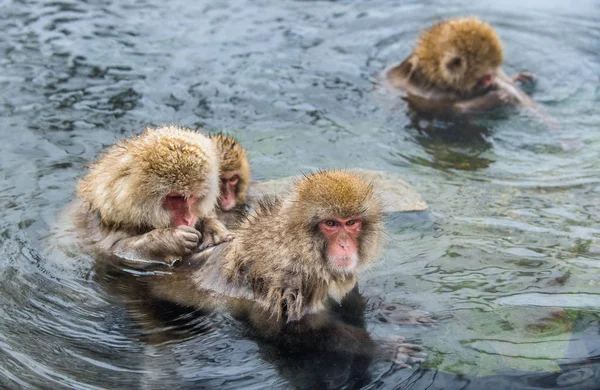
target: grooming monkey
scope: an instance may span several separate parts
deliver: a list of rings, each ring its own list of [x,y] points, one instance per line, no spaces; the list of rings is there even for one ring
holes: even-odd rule
[[[89,171],[78,183],[77,198],[68,209],[69,216],[73,220],[79,241],[100,259],[135,268],[144,268],[152,264],[171,264],[196,250],[200,244],[205,248],[234,238],[214,216],[214,210],[219,192],[218,175],[218,159],[213,142],[205,136],[197,132],[173,126],[146,129],[144,134],[120,142],[108,149],[98,161],[90,166]]]
[[[243,213],[246,203],[251,172],[246,150],[231,136],[224,134],[216,134],[209,137],[214,141],[220,161],[219,170],[219,182],[220,194],[218,198],[218,211],[219,219],[227,225],[232,222]]]
[[[372,186],[354,174],[341,171],[326,171],[307,175],[295,184],[288,196],[280,200],[268,199],[260,201],[235,230],[236,240],[191,255],[166,274],[150,276],[148,288],[152,297],[184,306],[204,310],[225,306],[236,316],[246,319],[259,336],[283,346],[289,351],[308,349],[373,357],[378,347],[365,329],[341,321],[331,310],[330,301],[339,303],[356,285],[358,272],[373,261],[379,248],[382,225],[382,208]],[[394,345],[394,359],[400,356],[407,362],[423,361],[418,347],[410,344]]]
[[[535,80],[532,74],[524,72],[509,78],[502,69],[503,55],[502,46],[499,38],[491,26],[475,18],[449,19],[425,31],[420,37],[415,49],[404,61],[388,70],[386,75],[391,85],[406,92],[406,99],[413,108],[421,112],[436,111],[455,113],[472,113],[483,112],[507,105],[522,105],[549,124],[553,123],[541,111],[541,110],[515,83],[531,83]]]

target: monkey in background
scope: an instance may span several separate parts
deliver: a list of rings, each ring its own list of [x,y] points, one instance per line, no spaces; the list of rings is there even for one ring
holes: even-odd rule
[[[165,264],[169,265],[196,250],[200,243],[205,247],[233,239],[227,228],[213,216],[219,192],[218,175],[218,157],[213,142],[207,137],[197,132],[171,125],[157,128],[149,128],[141,135],[120,142],[108,149],[98,161],[90,166],[89,171],[78,183],[77,197],[67,209],[67,217],[74,226],[78,241],[99,259],[115,264],[136,268],[144,268],[154,264]]]
[[[224,134],[217,134],[209,136],[214,141],[220,161],[219,168],[219,182],[220,194],[218,198],[218,211],[219,220],[228,226],[236,221],[240,215],[241,216],[245,209],[251,172],[246,150],[231,136]]]
[[[393,87],[403,90],[411,107],[421,112],[436,112],[454,114],[465,114],[483,112],[509,105],[521,105],[549,124],[554,124],[529,97],[518,87],[516,83],[528,84],[534,82],[534,76],[526,71],[509,78],[502,69],[503,55],[502,46],[499,38],[491,26],[475,18],[462,18],[444,21],[425,31],[420,37],[415,49],[404,61],[388,70],[386,74],[388,80]]]
[[[235,316],[247,320],[258,336],[282,346],[288,351],[313,350],[373,358],[381,347],[376,344],[365,329],[342,321],[332,310],[331,302],[340,302],[357,284],[358,271],[372,263],[379,249],[382,227],[382,212],[380,203],[371,186],[357,175],[341,171],[325,171],[307,175],[296,184],[285,199],[265,199],[259,202],[235,230],[236,240],[189,255],[168,273],[148,276],[148,291],[152,298],[202,310],[209,310],[224,306]],[[423,362],[418,346],[410,344],[396,344],[387,353],[392,360],[401,358],[406,362]]]

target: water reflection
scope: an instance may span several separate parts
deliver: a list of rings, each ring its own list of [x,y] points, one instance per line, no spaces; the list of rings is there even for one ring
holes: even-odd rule
[[[127,318],[140,328],[140,340],[147,345],[144,359],[141,363],[146,374],[141,383],[152,388],[161,388],[171,383],[179,387],[212,386],[217,384],[215,370],[222,371],[225,365],[234,366],[241,364],[248,359],[260,365],[262,360],[276,369],[278,374],[295,388],[307,389],[314,388],[328,389],[339,388],[359,388],[370,383],[370,358],[334,353],[321,353],[307,350],[291,351],[266,342],[255,336],[249,326],[226,315],[185,308],[163,301],[152,299],[147,290],[146,281],[153,273],[130,273],[111,267],[95,267],[94,279],[113,296],[118,297],[127,314]],[[366,325],[364,315],[366,301],[356,288],[345,297],[341,304],[334,305],[334,316],[345,323],[364,329]],[[192,376],[180,366],[184,361],[191,366],[202,365],[201,376],[195,368]],[[257,379],[253,377],[234,380],[230,385],[234,388]],[[244,344],[248,344],[248,339],[257,344],[245,350]],[[211,362],[212,370],[207,370],[207,361]],[[213,367],[217,362],[219,367]]]
[[[437,169],[445,170],[450,169],[473,170],[486,168],[495,161],[485,157],[486,151],[492,146],[488,139],[491,134],[490,128],[469,120],[456,120],[450,121],[425,119],[421,116],[412,114],[409,134],[413,133],[414,140],[432,157],[429,165]],[[412,159],[413,163],[424,163]]]

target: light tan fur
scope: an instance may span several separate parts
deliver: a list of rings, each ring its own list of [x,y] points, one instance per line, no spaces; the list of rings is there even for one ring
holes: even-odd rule
[[[231,238],[224,226],[214,219],[214,209],[219,191],[218,180],[218,170],[219,162],[213,142],[207,137],[195,131],[171,125],[146,129],[143,134],[117,143],[108,149],[98,161],[90,166],[89,171],[79,182],[77,192],[78,198],[70,205],[69,210],[82,243],[97,256],[132,265],[144,266],[154,262],[171,262],[190,252],[203,235],[202,244],[214,244]],[[193,205],[198,221],[196,227],[202,231],[202,235],[194,228],[185,226],[171,227],[169,212],[163,208],[163,200],[172,191],[187,197],[197,196],[198,200]]]
[[[406,92],[406,99],[412,108],[425,113],[446,112],[455,114],[483,112],[507,105],[520,105],[526,107],[535,115],[548,123],[552,123],[541,110],[515,83],[519,82],[532,83],[534,76],[524,71],[510,78],[502,71],[503,53],[501,42],[496,33],[490,25],[473,17],[446,20],[428,29],[420,36],[417,46],[405,60],[387,71],[385,75],[392,86]],[[490,85],[482,84],[482,80],[490,75],[494,78]]]
[[[464,18],[462,19],[453,19],[440,23],[424,32],[421,36],[413,53],[413,61],[423,72],[425,77],[442,88],[468,93],[476,86],[478,80],[488,72],[492,71],[501,65],[503,61],[502,45],[499,38],[491,26],[475,18]],[[454,59],[461,59],[460,67],[449,69],[449,63]]]

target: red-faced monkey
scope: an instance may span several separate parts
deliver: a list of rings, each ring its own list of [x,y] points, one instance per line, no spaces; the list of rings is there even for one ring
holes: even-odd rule
[[[471,113],[488,111],[500,107],[513,104],[525,106],[538,117],[545,118],[539,107],[515,84],[516,82],[529,83],[535,78],[530,73],[520,73],[510,78],[502,70],[503,55],[502,46],[499,38],[491,26],[475,18],[449,19],[432,27],[422,34],[414,51],[402,62],[387,71],[387,78],[391,85],[406,92],[406,100],[418,111],[437,111],[455,113]]]
[[[358,273],[375,259],[379,248],[382,231],[382,211],[380,203],[372,186],[357,175],[341,171],[327,171],[307,175],[294,185],[287,197],[280,200],[261,200],[235,230],[236,240],[193,254],[167,274],[152,276],[149,285],[151,295],[155,298],[198,309],[210,309],[225,305],[234,315],[246,318],[260,336],[284,346],[289,351],[306,348],[346,353],[373,357],[377,346],[365,330],[337,319],[332,313],[329,302],[339,302],[356,286]],[[403,344],[396,347],[397,354],[413,362],[421,361],[415,345]]]
[[[68,210],[81,243],[98,258],[137,268],[143,268],[154,263],[170,264],[197,249],[201,242],[203,247],[219,244],[233,238],[221,223],[213,217],[219,191],[218,176],[218,159],[214,144],[209,138],[197,132],[173,126],[146,129],[144,134],[120,142],[108,149],[98,161],[90,166],[89,171],[78,183],[77,198]]]
[[[218,200],[218,212],[220,220],[228,222],[238,216],[243,212],[247,198],[251,172],[246,150],[231,136],[224,134],[216,134],[209,137],[215,142],[220,161],[219,172],[219,180],[220,194]]]

